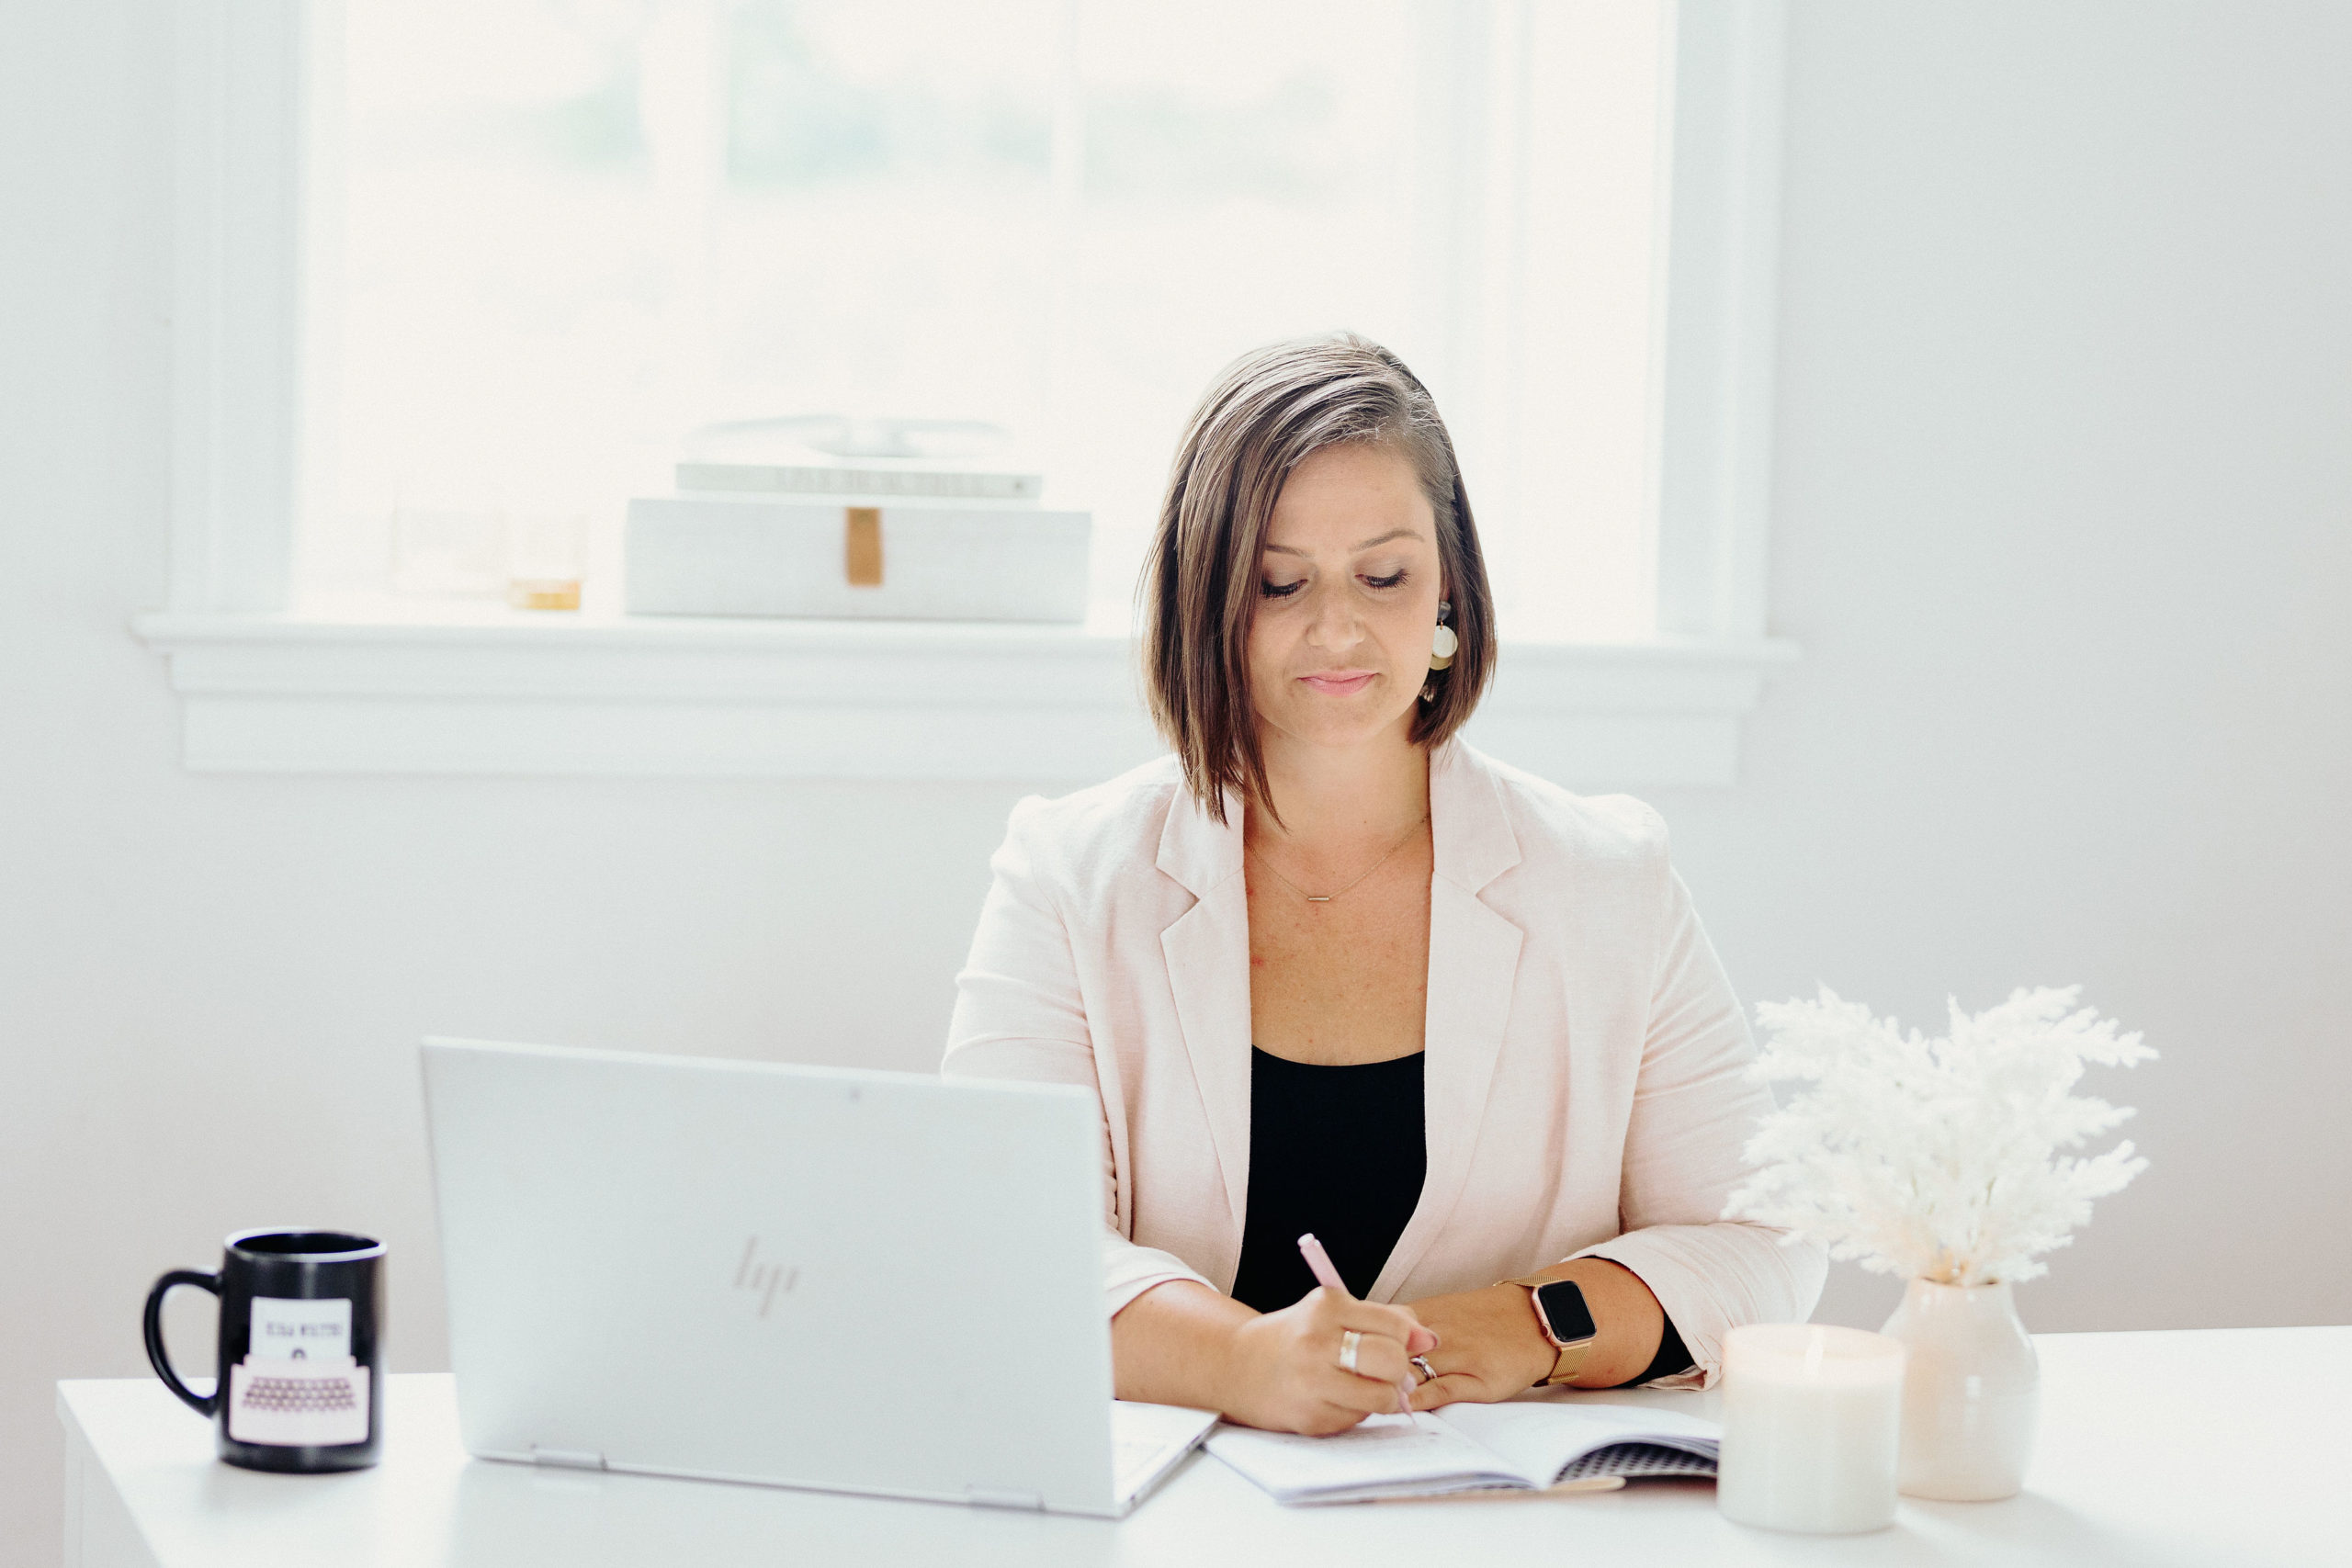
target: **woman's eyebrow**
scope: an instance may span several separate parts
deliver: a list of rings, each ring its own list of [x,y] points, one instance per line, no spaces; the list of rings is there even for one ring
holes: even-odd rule
[[[1358,552],[1397,538],[1412,538],[1418,540],[1421,537],[1415,529],[1408,527],[1399,527],[1384,534],[1358,543],[1351,548]],[[1264,553],[1276,553],[1304,558],[1310,553],[1295,547],[1268,543],[1261,547]]]

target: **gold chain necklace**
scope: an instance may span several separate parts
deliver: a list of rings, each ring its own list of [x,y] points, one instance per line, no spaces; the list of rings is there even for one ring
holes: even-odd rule
[[[1281,881],[1310,904],[1329,902],[1352,889],[1382,866],[1409,841],[1430,818],[1426,811],[1388,851],[1356,878],[1334,892],[1319,896],[1311,894],[1285,875],[1261,852],[1245,844],[1245,849]]]

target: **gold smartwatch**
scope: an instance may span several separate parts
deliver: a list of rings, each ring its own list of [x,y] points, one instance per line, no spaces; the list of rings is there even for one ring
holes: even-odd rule
[[[1570,1280],[1544,1280],[1530,1277],[1512,1280],[1505,1282],[1531,1290],[1531,1303],[1538,1325],[1556,1352],[1555,1364],[1544,1384],[1566,1383],[1577,1375],[1597,1339],[1597,1326],[1579,1287]]]

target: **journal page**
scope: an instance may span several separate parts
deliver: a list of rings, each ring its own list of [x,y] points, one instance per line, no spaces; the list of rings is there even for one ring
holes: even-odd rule
[[[1522,1401],[1488,1404],[1461,1404],[1446,1407],[1444,1417],[1463,1434],[1540,1487],[1551,1485],[1572,1461],[1596,1450],[1621,1443],[1646,1443],[1715,1459],[1721,1428],[1714,1423],[1688,1413],[1627,1405],[1546,1401]]]
[[[1496,1486],[1533,1486],[1546,1483],[1521,1472],[1441,1416],[1422,1415],[1416,1425],[1399,1415],[1371,1416],[1354,1428],[1333,1436],[1311,1437],[1222,1425],[1207,1439],[1210,1452],[1283,1503],[1332,1503]]]

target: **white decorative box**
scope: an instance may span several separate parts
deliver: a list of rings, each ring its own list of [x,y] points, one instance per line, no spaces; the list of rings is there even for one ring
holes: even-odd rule
[[[775,499],[712,495],[639,499],[628,503],[625,538],[626,609],[642,615],[1078,622],[1086,615],[1091,513],[967,501]]]

